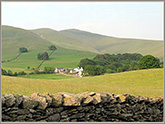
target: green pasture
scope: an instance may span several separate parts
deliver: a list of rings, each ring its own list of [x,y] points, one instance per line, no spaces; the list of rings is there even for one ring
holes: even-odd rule
[[[49,66],[55,67],[74,68],[78,65],[81,59],[86,58],[93,58],[96,54],[88,52],[77,51],[73,50],[68,50],[62,49],[64,50],[57,50],[51,55],[49,60],[46,60],[40,68],[40,69],[44,69],[44,67]],[[30,52],[24,53],[18,58],[17,59],[10,62],[4,63],[2,63],[2,68],[7,70],[11,69],[10,70],[18,72],[19,71],[32,72],[26,69],[29,65],[31,69],[34,68],[36,68],[41,62],[42,61],[37,59],[37,54],[39,53],[46,52],[44,51],[32,51]],[[18,54],[8,54],[6,55],[2,55],[2,60],[7,60],[15,57]],[[47,50],[48,54],[52,51],[48,50]]]
[[[145,70],[141,70],[133,71],[118,73],[101,75],[101,76],[86,77],[80,78],[63,79],[57,80],[53,79],[32,79],[16,77],[2,76],[2,94],[7,93],[11,93],[9,94],[15,93],[22,94],[28,96],[33,93],[35,92],[42,93],[47,92],[51,94],[61,92],[80,93],[88,91],[99,92],[108,92],[118,94],[126,93],[134,95],[139,95],[149,97],[154,97],[163,96],[163,69],[147,69]]]
[[[33,75],[22,75],[17,77],[20,77],[25,78],[38,79],[65,79],[74,78],[71,76],[67,76],[60,74],[35,74]]]

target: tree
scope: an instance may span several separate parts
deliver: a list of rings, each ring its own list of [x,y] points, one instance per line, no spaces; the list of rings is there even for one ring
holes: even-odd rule
[[[85,66],[90,65],[96,65],[96,62],[87,58],[83,59],[82,59],[79,64],[78,66],[81,67],[85,68]]]
[[[50,47],[49,45],[49,50],[56,50],[57,49],[56,46],[52,45]]]
[[[138,66],[139,69],[143,69],[156,68],[160,68],[160,64],[158,59],[151,55],[145,55],[147,56],[143,56],[139,61]]]
[[[30,69],[30,66],[28,66],[27,69]]]
[[[55,68],[53,67],[44,67],[44,72],[47,73],[54,73]]]
[[[28,52],[27,48],[23,47],[22,47],[20,48],[19,49],[20,54],[21,53]]]
[[[104,71],[103,67],[99,66],[91,65],[86,65],[83,71],[84,74],[87,74],[92,76],[96,75],[100,75],[104,73]]]
[[[13,74],[11,70],[8,70],[8,76],[13,76]]]
[[[41,53],[43,54],[39,53],[37,56],[37,58],[40,60],[48,60],[49,58],[49,56],[47,52]]]
[[[2,75],[8,75],[7,71],[4,69],[2,69]]]

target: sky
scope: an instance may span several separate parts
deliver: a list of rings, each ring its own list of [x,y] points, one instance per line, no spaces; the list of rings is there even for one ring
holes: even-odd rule
[[[164,13],[163,2],[5,2],[1,2],[2,9],[1,15],[2,25],[7,25],[21,28],[25,29],[50,28],[58,31],[68,29],[77,29],[87,31],[104,35],[122,38],[134,38],[141,39],[164,40]]]

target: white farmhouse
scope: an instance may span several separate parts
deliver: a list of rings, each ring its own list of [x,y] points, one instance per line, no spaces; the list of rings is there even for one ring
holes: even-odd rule
[[[79,67],[74,69],[77,73],[78,71],[78,74],[81,78],[82,76],[83,68],[81,67],[82,68]]]

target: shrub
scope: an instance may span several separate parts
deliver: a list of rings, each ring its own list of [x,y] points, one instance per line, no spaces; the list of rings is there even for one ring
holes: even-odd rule
[[[44,72],[47,73],[54,73],[55,68],[53,67],[44,67]]]
[[[40,60],[48,60],[49,58],[49,56],[47,52],[41,53],[43,54],[39,53],[37,56],[37,58]]]
[[[160,64],[159,60],[154,57],[155,56],[149,55],[147,55],[143,57],[139,60],[138,67],[139,69],[143,69],[156,68],[160,68]]]
[[[28,52],[27,48],[23,47],[22,47],[20,48],[19,49],[20,54],[21,53]]]
[[[57,49],[54,45],[50,45],[52,46],[49,46],[49,50],[56,50]]]
[[[8,70],[7,76],[8,75],[9,76],[13,76],[13,74],[11,70]]]

